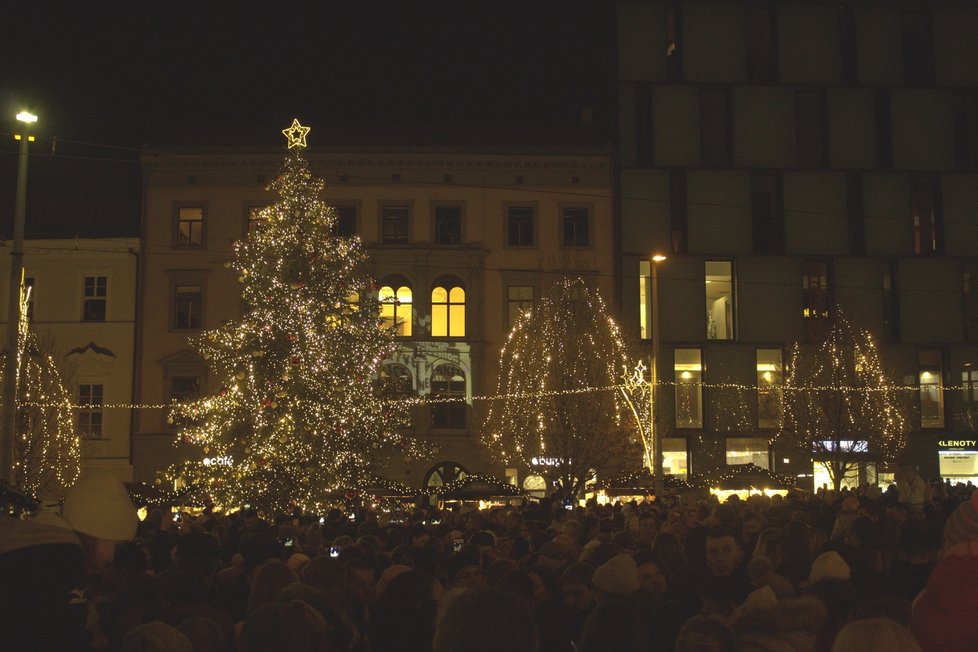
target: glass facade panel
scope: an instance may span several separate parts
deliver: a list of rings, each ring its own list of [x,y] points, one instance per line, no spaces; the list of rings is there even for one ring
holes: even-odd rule
[[[756,381],[758,394],[758,428],[779,428],[781,424],[781,387],[783,376],[782,349],[757,349],[756,354],[756,367],[757,377]]]
[[[725,460],[727,465],[739,465],[751,463],[766,469],[770,467],[768,441],[765,437],[727,437],[726,442],[726,455]]]
[[[705,261],[705,286],[707,325],[707,339],[720,340],[729,340],[734,339],[734,325],[733,264],[729,261]]]
[[[918,352],[918,375],[920,407],[921,428],[943,428],[945,424],[944,411],[943,388],[942,356],[939,350],[923,350]]]
[[[702,351],[698,349],[676,349],[674,353],[675,391],[675,411],[677,428],[703,428],[702,375],[703,371],[702,358]]]

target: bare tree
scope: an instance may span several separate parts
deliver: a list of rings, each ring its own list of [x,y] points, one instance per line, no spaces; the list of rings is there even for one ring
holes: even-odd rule
[[[621,371],[626,365],[626,349],[617,326],[598,293],[589,289],[581,279],[557,281],[545,298],[517,322],[500,357],[497,399],[490,405],[482,440],[491,455],[506,465],[515,463],[534,467],[566,496],[580,496],[586,483],[599,472],[615,472],[642,464],[642,446],[620,392],[616,389]]]
[[[906,444],[907,427],[899,392],[882,367],[879,352],[870,333],[854,328],[836,307],[830,314],[824,338],[814,343],[796,343],[790,348],[781,396],[783,421],[775,440],[811,454],[815,462],[824,465],[836,490],[840,488],[844,478],[857,469],[860,463],[872,461],[893,461]]]

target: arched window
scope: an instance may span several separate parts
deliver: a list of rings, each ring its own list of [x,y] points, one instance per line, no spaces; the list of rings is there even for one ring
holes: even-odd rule
[[[425,476],[424,483],[424,487],[442,487],[456,480],[462,480],[470,474],[463,466],[451,461],[443,461],[430,468]]]
[[[432,428],[466,428],[466,380],[464,371],[457,365],[445,363],[436,367],[431,378],[431,397],[437,400],[431,404]],[[457,400],[440,401],[436,399],[455,399]]]
[[[393,280],[388,284],[381,286],[378,293],[378,299],[381,305],[381,317],[384,327],[395,329],[395,335],[399,337],[408,337],[412,335],[412,310],[413,294],[411,288],[404,282],[397,285],[397,280]]]
[[[431,299],[432,337],[465,337],[465,290],[456,279],[446,279],[436,283],[432,290]]]

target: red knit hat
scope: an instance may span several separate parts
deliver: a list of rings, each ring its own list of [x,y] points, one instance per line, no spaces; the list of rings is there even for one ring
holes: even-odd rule
[[[978,539],[978,491],[974,491],[969,500],[959,505],[947,520],[944,531],[945,545],[949,547],[961,543],[972,541]]]

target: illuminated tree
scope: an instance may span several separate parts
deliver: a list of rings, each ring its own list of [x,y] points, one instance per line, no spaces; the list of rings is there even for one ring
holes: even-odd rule
[[[75,429],[73,408],[70,393],[65,387],[61,373],[50,352],[54,349],[50,337],[40,338],[29,328],[27,320],[22,317],[19,325],[17,375],[17,400],[14,451],[14,486],[24,494],[36,498],[48,495],[60,495],[77,480],[80,469],[80,441]],[[25,315],[28,296],[25,292],[21,302],[21,315]]]
[[[580,496],[585,484],[599,472],[612,473],[642,465],[642,446],[622,395],[616,388],[621,370],[626,366],[626,348],[614,319],[610,317],[600,296],[579,279],[559,281],[532,311],[520,317],[501,353],[497,397],[490,405],[482,440],[489,453],[505,465],[519,464],[534,468],[567,496]]]
[[[227,264],[239,276],[244,307],[242,317],[201,335],[194,343],[219,380],[215,395],[175,405],[171,418],[179,429],[178,441],[201,449],[197,457],[170,469],[168,474],[229,507],[247,503],[272,511],[294,503],[311,509],[325,505],[330,494],[364,487],[374,481],[393,455],[414,454],[414,444],[394,432],[403,404],[378,400],[374,377],[380,363],[393,349],[393,329],[381,319],[375,284],[361,269],[366,256],[359,239],[336,235],[337,213],[320,199],[324,183],[314,176],[301,152],[306,131],[290,134],[290,149],[279,177],[270,186],[281,198],[260,212],[258,226],[245,241],[234,243],[234,258]]]
[[[844,479],[858,469],[858,465],[867,461],[892,462],[905,446],[907,427],[899,392],[882,367],[878,349],[870,333],[855,329],[836,307],[831,313],[824,338],[814,343],[797,343],[790,347],[781,396],[783,419],[781,429],[772,440],[804,451],[825,467],[836,490],[840,489]]]

